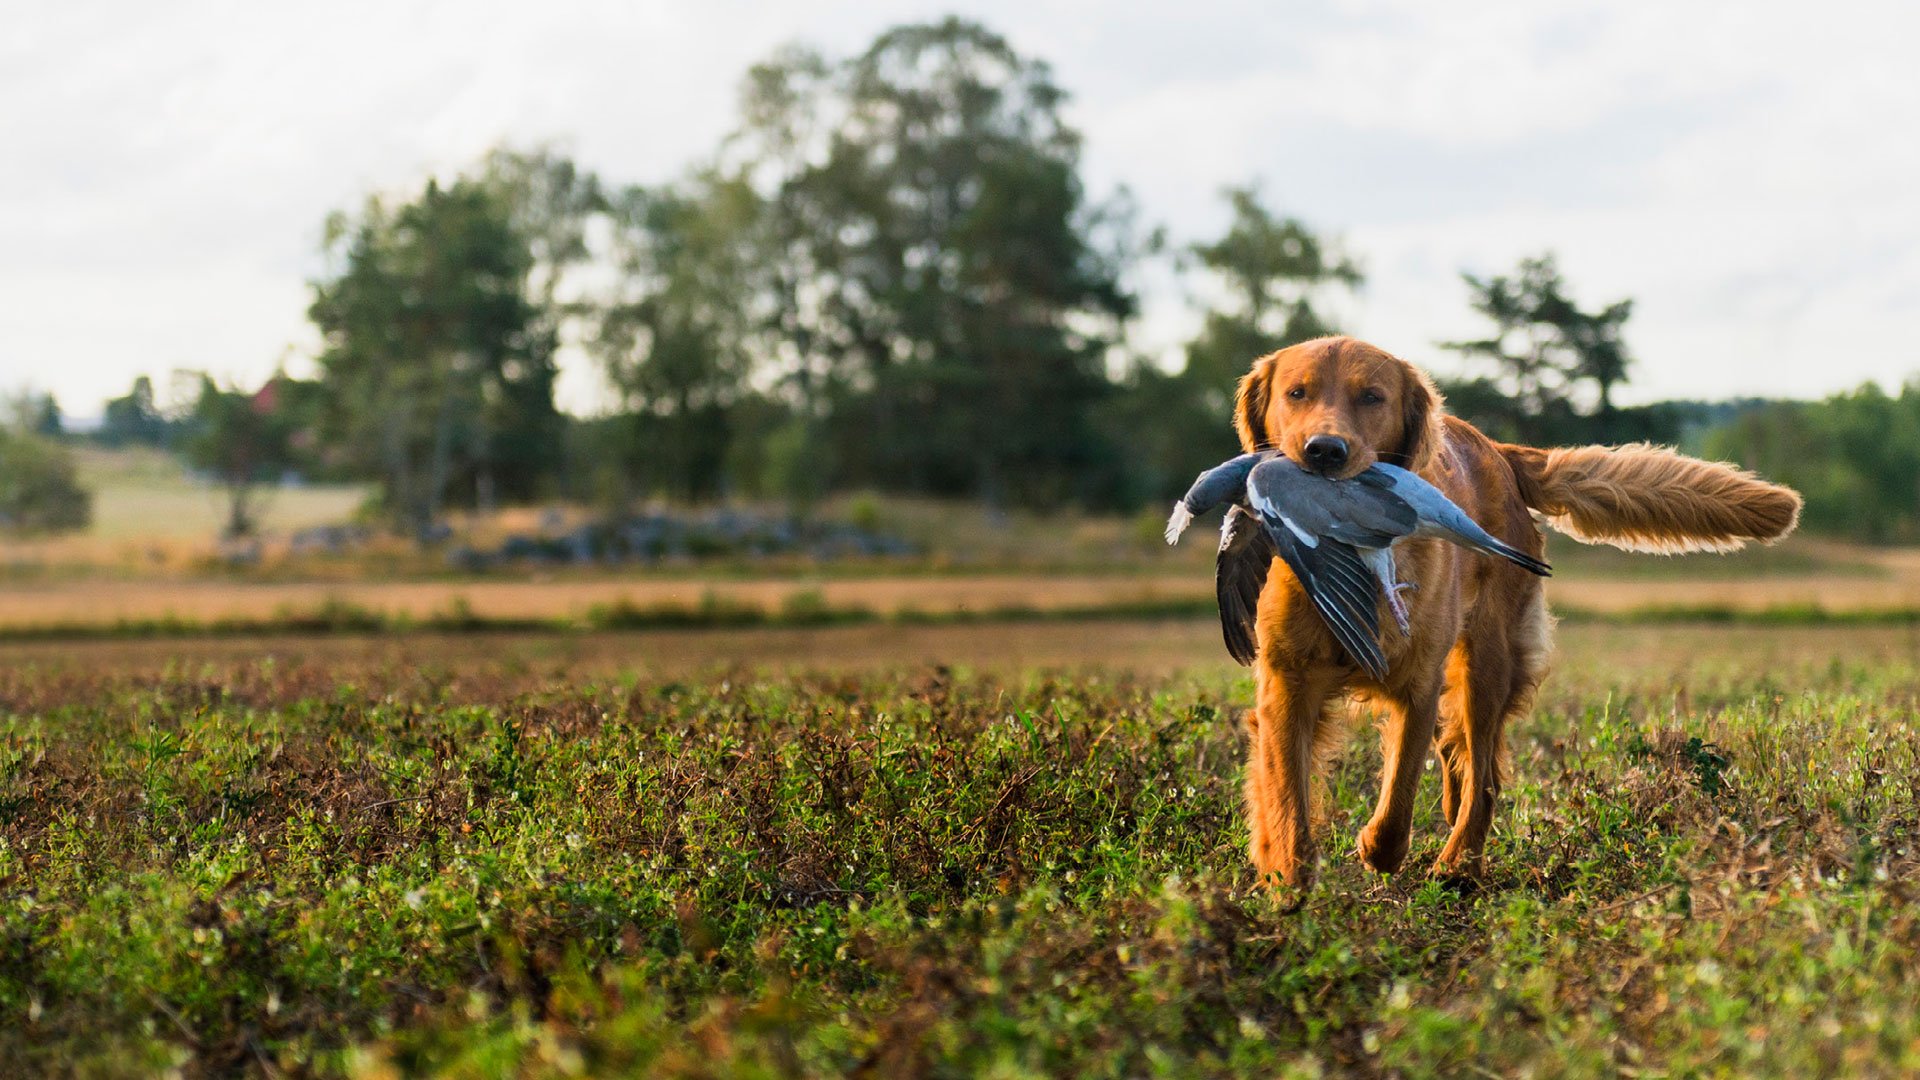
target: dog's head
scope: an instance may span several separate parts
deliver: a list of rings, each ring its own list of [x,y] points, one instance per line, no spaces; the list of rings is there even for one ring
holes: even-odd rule
[[[1305,342],[1258,359],[1239,383],[1234,424],[1245,452],[1277,448],[1304,468],[1338,479],[1350,478],[1380,460],[1419,472],[1430,464],[1440,445],[1440,397],[1428,377],[1412,365],[1366,343],[1345,337],[1331,337]]]

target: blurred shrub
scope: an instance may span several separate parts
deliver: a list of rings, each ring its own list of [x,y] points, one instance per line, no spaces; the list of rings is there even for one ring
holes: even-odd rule
[[[84,529],[92,523],[93,494],[80,485],[73,453],[59,442],[13,430],[0,429],[0,530],[17,534],[56,533]]]
[[[880,532],[882,515],[881,504],[877,495],[872,492],[863,492],[851,498],[848,508],[849,521],[855,528],[871,532]]]

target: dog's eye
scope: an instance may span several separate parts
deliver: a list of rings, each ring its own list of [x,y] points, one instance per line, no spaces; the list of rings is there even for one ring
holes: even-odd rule
[[[1385,398],[1379,391],[1369,388],[1360,393],[1358,400],[1361,405],[1375,405],[1383,403]]]
[[[1295,386],[1288,390],[1286,396],[1292,400],[1303,400],[1306,396],[1306,389],[1302,386]]]

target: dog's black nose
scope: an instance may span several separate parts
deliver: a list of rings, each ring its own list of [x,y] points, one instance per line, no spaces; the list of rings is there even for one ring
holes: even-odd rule
[[[1305,464],[1311,471],[1326,472],[1339,469],[1346,464],[1349,456],[1348,444],[1344,439],[1337,436],[1323,434],[1310,437],[1304,445]]]

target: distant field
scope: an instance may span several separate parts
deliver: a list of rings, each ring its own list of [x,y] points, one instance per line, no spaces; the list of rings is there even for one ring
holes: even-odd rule
[[[1294,913],[1252,886],[1237,808],[1246,681],[1203,619],[1175,622],[547,635],[0,644],[0,1051],[8,1075],[1013,1076],[1911,1075],[1920,1068],[1920,1008],[1909,987],[1920,956],[1920,736],[1911,722],[1920,688],[1920,640],[1911,628],[1571,627],[1536,715],[1512,732],[1513,777],[1479,888],[1453,892],[1423,877],[1441,842],[1434,785],[1423,792],[1410,868],[1379,880],[1346,853],[1376,783],[1378,748],[1360,736],[1329,773],[1323,878]]]
[[[89,535],[100,541],[210,539],[224,526],[226,504],[219,488],[195,482],[174,459],[155,451],[108,451],[84,448],[79,450],[82,482],[96,491],[94,525]],[[347,520],[364,500],[368,489],[361,485],[275,488],[266,500],[262,526],[270,531],[289,531],[312,525]]]
[[[398,581],[443,583],[460,578],[443,550],[419,550],[403,539],[384,537],[344,554],[293,556],[285,541],[300,527],[350,521],[369,493],[364,485],[278,488],[269,497],[263,523],[265,542],[257,558],[234,563],[221,558],[217,538],[225,509],[219,490],[195,482],[176,461],[155,451],[80,449],[83,480],[96,489],[95,526],[84,534],[37,541],[0,540],[0,582],[43,584],[109,579],[119,583],[205,581],[301,585]],[[1212,556],[1204,527],[1172,551],[1159,539],[1165,511],[1157,504],[1131,516],[990,511],[976,504],[851,493],[832,498],[815,511],[825,520],[851,522],[911,542],[918,556],[814,562],[803,557],[727,558],[633,568],[520,564],[500,567],[482,580],[500,582],[569,581],[597,589],[632,579],[675,582],[697,577],[751,583],[759,579],[1029,575],[1086,579],[1136,575],[1204,578]],[[1619,582],[1739,587],[1757,580],[1782,582],[1781,602],[1806,603],[1831,587],[1843,605],[1905,603],[1920,599],[1920,552],[1865,548],[1798,536],[1777,547],[1726,555],[1658,559],[1554,539],[1549,546],[1562,583]],[[483,520],[454,519],[459,542],[490,546],[509,534],[538,535],[552,518],[572,525],[591,516],[586,507],[512,507]],[[1613,601],[1588,589],[1566,600],[1604,611],[1642,603],[1635,594]],[[1690,603],[1721,603],[1727,590],[1684,593]],[[782,508],[767,504],[757,512],[778,515]],[[402,608],[414,601],[397,595],[392,603]]]

